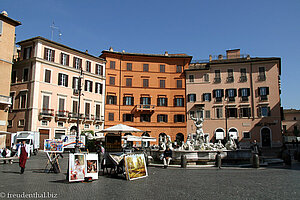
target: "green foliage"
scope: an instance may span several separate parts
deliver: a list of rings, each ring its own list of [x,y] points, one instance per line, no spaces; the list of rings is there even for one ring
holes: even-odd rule
[[[89,133],[93,135],[94,137],[94,131],[92,130],[85,130],[87,131],[83,131],[82,130],[81,135],[89,135]]]
[[[91,152],[96,152],[97,151],[96,146],[96,140],[94,139],[90,140],[87,140],[86,145],[86,149],[90,150],[88,151]]]

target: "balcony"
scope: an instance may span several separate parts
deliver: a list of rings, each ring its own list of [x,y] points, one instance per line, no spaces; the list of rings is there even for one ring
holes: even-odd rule
[[[221,78],[219,77],[215,77],[214,79],[214,83],[221,83]]]
[[[242,96],[241,99],[242,102],[248,102],[248,96]]]
[[[104,116],[98,116],[96,115],[94,119],[94,123],[97,124],[105,122],[104,121]]]
[[[11,99],[11,97],[2,95],[0,95],[0,104],[3,105],[1,104],[6,105],[11,105],[12,104]]]
[[[241,76],[240,78],[240,82],[247,82],[247,76]]]
[[[95,118],[94,115],[88,114],[86,115],[84,115],[84,122],[89,123],[93,122]]]
[[[47,109],[43,108],[45,109],[41,109],[39,115],[39,119],[42,120],[51,120],[54,116],[54,109]]]
[[[264,74],[260,74],[258,77],[258,81],[265,81],[266,80],[266,76]]]
[[[58,121],[64,121],[68,119],[68,111],[62,110],[58,110],[60,111],[57,111],[55,117],[57,122]]]
[[[68,114],[69,120],[70,121],[77,121],[78,117],[78,114],[76,113],[72,113],[74,112]],[[79,116],[79,120],[83,120],[84,118],[84,114],[79,114],[80,118]]]
[[[231,83],[234,82],[234,77],[232,76],[228,76],[227,79],[227,83]]]
[[[149,105],[145,104],[147,105],[141,104],[139,104],[135,106],[135,110],[138,111],[154,111],[155,107],[155,105]]]
[[[260,101],[268,101],[268,96],[266,95],[261,95],[260,97]]]

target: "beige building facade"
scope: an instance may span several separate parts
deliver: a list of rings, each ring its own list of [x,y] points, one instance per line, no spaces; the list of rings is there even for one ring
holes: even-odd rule
[[[226,56],[219,55],[214,61],[211,55],[209,61],[191,63],[189,69],[185,70],[186,80],[187,102],[187,133],[192,134],[196,132],[194,122],[190,116],[204,117],[203,129],[209,136],[210,141],[225,140],[231,136],[238,141],[241,146],[249,146],[253,140],[257,140],[261,147],[274,147],[282,145],[281,124],[280,89],[281,58],[252,58],[249,56],[242,56],[239,49],[235,50],[228,50]]]
[[[10,77],[12,68],[13,60],[13,55],[15,47],[15,27],[21,25],[21,23],[12,19],[8,17],[7,13],[4,10],[0,15],[0,67],[1,71],[0,76],[0,86],[1,84],[0,91],[0,148],[3,148],[5,145],[7,126],[8,110],[11,105],[10,90]]]
[[[105,60],[91,55],[41,37],[35,37],[18,43],[21,47],[21,49],[19,61],[14,64],[12,72],[11,90],[10,94],[13,103],[9,113],[8,124],[8,132],[14,132],[26,130],[31,131],[40,131],[40,136],[42,148],[44,139],[48,139],[59,138],[63,135],[71,135],[76,133],[77,127],[77,113],[79,102],[79,80],[81,79],[82,92],[83,94],[80,99],[80,131],[89,131],[94,133],[103,129],[104,123],[104,105],[105,83]]]
[[[291,142],[294,140],[296,140],[296,137],[300,137],[300,110],[292,109],[285,109],[284,111],[283,109],[284,118],[282,122],[282,129],[284,137],[284,141],[287,142]]]

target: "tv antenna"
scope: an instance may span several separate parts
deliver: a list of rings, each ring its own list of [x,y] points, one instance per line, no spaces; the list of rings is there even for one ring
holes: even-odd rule
[[[60,27],[55,26],[54,21],[53,20],[51,27],[50,25],[51,31],[51,39],[53,42],[53,35],[55,30],[59,30],[58,31],[59,40],[61,40],[62,33],[61,32],[59,28]]]

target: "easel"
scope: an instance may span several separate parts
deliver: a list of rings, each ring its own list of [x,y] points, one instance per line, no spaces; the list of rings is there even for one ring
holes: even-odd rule
[[[46,153],[48,160],[46,166],[44,170],[46,173],[46,170],[49,164],[50,166],[50,170],[49,168],[48,173],[52,171],[52,172],[56,173],[60,173],[61,171],[61,170],[58,160],[59,154],[54,153],[56,152],[51,152],[49,156],[49,152],[46,152]],[[56,166],[55,166],[57,163],[58,171],[55,171]]]

